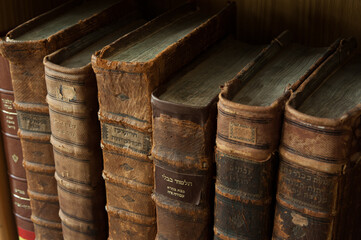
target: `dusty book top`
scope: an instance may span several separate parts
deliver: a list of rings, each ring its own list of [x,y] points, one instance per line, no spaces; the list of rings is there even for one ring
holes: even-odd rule
[[[175,75],[166,85],[166,90],[158,96],[160,100],[170,102],[177,104],[182,104],[195,107],[205,107],[217,96],[220,90],[220,86],[232,78],[259,53],[263,46],[256,46],[243,43],[231,37],[227,37],[200,56],[190,64]]]
[[[79,23],[80,20],[85,19],[91,17],[95,14],[100,12],[119,2],[119,0],[103,0],[101,1],[74,1],[54,10],[40,16],[40,18],[34,18],[37,20],[30,20],[27,26],[29,27],[25,30],[21,29],[13,36],[8,36],[6,41],[26,41],[46,39],[47,38],[62,30]]]
[[[339,118],[346,113],[361,103],[361,55],[358,55],[331,76],[318,87],[317,92],[316,90],[297,107],[296,109],[301,112],[309,115],[321,118]]]
[[[214,17],[214,13],[206,12],[196,8],[194,4],[185,4],[166,13],[149,23],[138,32],[127,38],[119,40],[97,55],[109,61],[126,62],[132,63],[141,62],[148,62],[163,54],[163,51],[181,40],[193,32],[199,27],[213,17]]]
[[[285,48],[267,64],[250,79],[245,83],[241,87],[232,99],[233,102],[255,106],[267,106],[271,104],[276,100],[283,95],[288,85],[292,85],[306,73],[316,62],[319,59],[324,55],[327,49],[325,48],[312,48],[303,46],[296,44],[291,44]]]
[[[192,31],[198,26],[210,17],[210,15],[197,11],[195,12],[186,13],[186,15],[179,18],[160,29],[157,29],[153,34],[146,36],[132,45],[127,48],[118,50],[111,55],[106,58],[113,61],[138,62],[146,62],[152,59],[157,55],[164,49],[170,45],[176,42],[188,34]]]
[[[135,11],[132,13],[128,14],[111,24],[98,29],[91,33],[83,37],[67,47],[55,53],[48,57],[45,62],[49,61],[53,63],[61,66],[65,68],[78,68],[90,65],[91,61],[91,55],[98,50],[114,41],[125,34],[135,29],[148,21],[141,14],[139,11]]]

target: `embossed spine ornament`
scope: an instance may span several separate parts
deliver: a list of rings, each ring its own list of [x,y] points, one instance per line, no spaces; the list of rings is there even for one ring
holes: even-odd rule
[[[306,99],[317,95],[319,91],[329,86],[333,94],[332,98],[337,98],[337,92],[341,88],[356,88],[358,92],[357,99],[361,99],[359,86],[349,85],[349,80],[342,82],[342,76],[337,73],[350,66],[354,65],[352,75],[357,70],[359,75],[360,55],[356,63],[349,59],[353,54],[356,44],[353,38],[341,41],[339,49],[308,78],[292,96],[286,105],[283,126],[283,132],[280,147],[280,166],[278,176],[276,212],[274,222],[273,239],[317,239],[321,240],[342,239],[360,239],[361,235],[360,219],[361,215],[361,190],[360,186],[361,176],[361,130],[361,102],[351,108],[347,104],[342,110],[343,114],[331,117],[307,114],[306,108],[300,109]],[[341,81],[337,89],[332,89],[331,79]],[[360,82],[360,77],[355,77],[345,77]],[[323,104],[327,107],[327,103],[319,103],[315,106]],[[328,112],[334,111],[331,105]],[[344,100],[350,96],[343,95]],[[337,79],[332,76],[341,77]],[[327,93],[323,91],[325,97]]]
[[[284,105],[290,95],[291,91],[296,89],[337,47],[337,41],[309,68],[305,70],[297,81],[286,88],[286,91],[279,96],[271,104],[263,106],[242,104],[233,100],[237,92],[249,82],[252,82],[252,78],[266,66],[272,67],[273,59],[277,58],[281,52],[288,51],[291,41],[290,33],[286,31],[279,36],[258,56],[256,60],[248,65],[240,75],[227,83],[219,95],[217,128],[216,147],[215,221],[214,225],[215,239],[227,240],[232,239],[270,239],[272,232],[273,210],[275,182],[275,176],[278,164],[277,152],[280,136]],[[245,96],[251,98],[256,96]]]
[[[30,200],[27,191],[27,184],[25,170],[23,166],[23,158],[20,140],[17,135],[18,129],[17,114],[13,105],[14,97],[11,80],[9,65],[5,58],[0,56],[0,85],[1,107],[1,126],[5,157],[7,161],[9,181],[12,198],[13,209],[17,226],[19,237],[28,240],[33,240],[35,237],[33,224],[30,218],[31,214]]]
[[[56,170],[55,176],[57,180],[60,209],[60,217],[62,221],[64,238],[74,239],[104,239],[107,235],[106,223],[104,183],[101,178],[102,164],[102,158],[99,144],[100,140],[100,130],[96,113],[98,109],[96,81],[90,64],[80,68],[68,68],[56,65],[54,59],[59,58],[59,52],[44,58],[46,84],[48,89],[47,99],[49,106],[50,119],[52,131],[51,142],[53,146],[55,166]]]
[[[19,131],[24,159],[24,165],[28,182],[28,190],[32,211],[32,219],[37,239],[63,239],[59,214],[59,207],[56,181],[54,177],[55,170],[52,145],[50,143],[50,136],[51,132],[50,125],[48,107],[46,100],[47,93],[44,74],[43,57],[76,40],[85,34],[100,26],[112,16],[117,16],[111,7],[116,4],[116,0],[106,0],[104,1],[86,1],[71,1],[55,9],[37,17],[19,26],[7,34],[6,41],[2,41],[0,45],[3,55],[9,60],[14,91],[15,99],[14,105],[18,115]]]
[[[108,231],[105,207],[105,196],[104,181],[102,177],[103,162],[100,146],[100,126],[97,116],[98,107],[96,79],[91,64],[91,55],[96,51],[137,27],[146,21],[140,17],[139,10],[134,1],[127,1],[128,5],[124,4],[117,7],[120,18],[87,35],[70,45],[44,58],[45,76],[48,94],[47,99],[49,106],[50,120],[52,132],[51,141],[53,147],[56,172],[54,176],[57,180],[60,209],[60,217],[62,221],[64,239],[107,239]]]
[[[186,4],[174,10],[169,11],[122,38],[95,54],[92,59],[93,67],[97,77],[99,105],[100,105],[99,116],[101,122],[104,165],[103,175],[106,183],[107,201],[107,209],[109,220],[109,239],[154,239],[156,232],[155,207],[151,196],[153,189],[153,163],[149,157],[152,144],[152,125],[151,94],[154,89],[170,75],[179,69],[214,42],[226,31],[226,27],[231,21],[235,9],[233,4],[215,15],[200,21],[186,33],[173,43],[162,47],[157,55],[146,61],[113,61],[106,58],[112,54],[130,48],[153,34],[155,35],[170,24],[181,24],[185,16],[198,16],[193,4]],[[167,39],[166,35],[162,40]]]

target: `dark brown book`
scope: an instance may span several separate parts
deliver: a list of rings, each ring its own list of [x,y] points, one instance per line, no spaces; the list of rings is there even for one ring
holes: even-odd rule
[[[105,197],[104,182],[102,175],[103,164],[100,145],[100,127],[97,115],[98,108],[96,78],[91,66],[91,55],[96,51],[109,44],[123,35],[147,22],[143,16],[136,4],[118,5],[118,13],[119,19],[110,24],[104,26],[85,36],[68,46],[44,58],[45,74],[47,89],[47,101],[49,105],[50,122],[52,132],[51,137],[54,153],[54,157],[60,209],[60,216],[63,228],[63,235],[65,239],[106,239],[108,234],[107,219],[105,209]]]
[[[280,163],[277,190],[277,201],[274,224],[273,239],[315,239],[319,240],[348,239],[361,239],[361,160],[361,55],[350,58],[354,51],[356,44],[354,39],[342,40],[341,44],[336,52],[332,55],[303,83],[286,104],[283,125],[283,132],[280,147]]]
[[[260,45],[249,45],[241,42],[231,37],[227,37],[202,54],[191,63],[170,78],[169,82],[162,86],[152,94],[153,120],[153,140],[152,157],[154,161],[154,173],[155,183],[154,198],[156,203],[157,217],[157,239],[171,239],[175,240],[188,239],[212,239],[214,186],[214,153],[216,118],[216,105],[221,85],[235,76],[250,62],[254,59],[264,46]]]
[[[273,222],[275,185],[275,178],[278,166],[278,155],[277,151],[281,132],[282,120],[284,105],[290,95],[291,91],[295,90],[323,61],[335,51],[338,46],[338,40],[329,48],[312,48],[292,43],[289,32],[285,32],[277,38],[270,45],[246,70],[226,84],[219,96],[216,147],[216,166],[215,207],[215,221],[214,225],[215,239],[247,239],[258,240],[271,238]]]
[[[35,238],[34,228],[30,218],[31,214],[30,201],[27,191],[27,184],[25,172],[23,165],[23,158],[20,140],[17,134],[18,128],[17,115],[14,106],[13,107],[14,96],[11,79],[9,65],[6,59],[0,56],[0,86],[1,108],[0,116],[2,137],[4,144],[4,151],[7,164],[8,173],[12,198],[13,209],[17,226],[19,237],[29,240]]]
[[[100,107],[99,116],[101,124],[104,165],[103,175],[106,183],[107,209],[109,220],[109,239],[154,239],[156,232],[155,205],[151,198],[153,187],[153,162],[149,157],[152,144],[152,125],[151,92],[170,75],[179,69],[227,32],[232,27],[235,14],[235,5],[231,4],[215,15],[209,14],[195,8],[193,4],[185,4],[160,16],[101,50],[92,57],[92,64],[96,74],[98,89],[98,98]]]
[[[71,1],[55,9],[37,17],[23,24],[6,34],[6,41],[1,41],[1,50],[4,56],[9,60],[15,99],[14,105],[18,115],[19,133],[21,141],[28,184],[28,191],[31,201],[32,214],[31,218],[33,222],[37,239],[62,239],[61,222],[59,215],[59,207],[56,181],[54,177],[55,170],[52,145],[50,143],[50,125],[48,107],[46,100],[47,93],[44,74],[43,58],[54,51],[67,45],[113,19],[117,18],[119,8],[114,6],[132,4],[127,1],[105,0],[101,1]]]

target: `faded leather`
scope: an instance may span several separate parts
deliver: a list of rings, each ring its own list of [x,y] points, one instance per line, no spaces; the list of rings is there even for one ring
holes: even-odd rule
[[[116,16],[116,12],[118,8],[109,8],[56,33],[45,39],[34,41],[10,41],[25,32],[33,26],[40,24],[45,21],[54,14],[61,14],[73,7],[80,4],[83,1],[72,1],[56,9],[35,18],[21,25],[8,33],[6,42],[2,41],[0,47],[3,54],[9,61],[15,97],[15,101],[14,105],[18,113],[19,129],[19,134],[21,141],[24,158],[24,165],[28,182],[28,193],[31,200],[32,216],[31,218],[35,225],[35,232],[37,240],[44,239],[63,239],[61,221],[59,217],[59,205],[56,181],[54,177],[55,167],[53,153],[53,148],[50,142],[50,125],[48,105],[46,101],[46,96],[47,92],[44,74],[43,58],[54,51],[67,45],[96,28],[100,26],[110,18]]]
[[[286,105],[283,126],[283,132],[280,147],[280,164],[277,191],[277,200],[274,224],[273,239],[316,239],[320,240],[341,239],[360,239],[361,233],[359,225],[361,208],[360,200],[361,192],[359,185],[361,178],[361,166],[360,162],[361,148],[360,144],[361,110],[360,104],[339,118],[321,118],[305,114],[297,110],[297,106],[311,93],[316,90],[317,86],[347,61],[355,50],[356,42],[352,39],[342,41],[337,51],[308,78],[292,96]]]
[[[115,50],[127,46],[132,43],[180,17],[182,12],[193,10],[193,6],[189,4],[164,14],[148,23],[98,52],[92,58],[92,64],[97,77],[100,110],[99,114],[102,130],[102,139],[104,163],[104,170],[103,175],[106,182],[107,202],[107,208],[109,220],[109,239],[154,239],[156,232],[155,206],[151,196],[153,189],[153,162],[149,157],[152,145],[152,126],[151,93],[157,86],[173,73],[183,66],[211,44],[217,40],[224,30],[222,26],[230,22],[228,14],[230,9],[224,10],[204,23],[177,42],[168,47],[149,62],[120,62],[107,60],[105,56]]]
[[[276,55],[280,50],[288,45],[291,41],[289,32],[285,31],[260,53],[257,58],[243,69],[238,76],[226,83],[219,96],[216,147],[216,159],[217,169],[215,191],[215,223],[214,227],[215,239],[229,240],[234,239],[266,240],[271,238],[273,221],[275,182],[278,164],[278,156],[277,152],[281,131],[284,106],[290,95],[291,91],[295,90],[329,55],[335,51],[337,44],[332,45],[318,61],[294,83],[286,88],[284,94],[268,106],[254,106],[237,103],[231,100],[246,79],[251,79],[254,74]]]
[[[153,139],[154,143],[152,151],[152,157],[154,161],[155,169],[155,182],[154,199],[156,204],[157,214],[157,239],[211,239],[212,235],[212,230],[213,200],[213,180],[214,160],[213,149],[215,129],[216,99],[213,100],[208,106],[200,108],[192,108],[167,102],[163,102],[158,98],[160,91],[157,90],[152,96],[153,116]],[[183,185],[178,184],[174,181],[182,181]]]
[[[64,48],[59,51],[45,57],[44,61],[47,92],[47,101],[49,105],[50,123],[52,131],[51,142],[53,146],[57,185],[60,208],[60,217],[62,221],[62,226],[64,239],[105,239],[107,235],[107,228],[106,213],[104,209],[105,203],[104,181],[101,176],[102,166],[103,165],[100,146],[100,129],[97,114],[98,109],[96,81],[95,76],[90,64],[80,68],[69,68],[61,66],[57,63],[65,59],[69,50]]]

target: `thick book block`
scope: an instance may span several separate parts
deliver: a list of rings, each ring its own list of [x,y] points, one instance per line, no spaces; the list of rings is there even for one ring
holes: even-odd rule
[[[107,207],[109,222],[109,239],[154,239],[156,232],[155,207],[151,197],[153,189],[153,163],[149,158],[152,142],[151,92],[171,74],[179,69],[227,32],[232,26],[236,7],[232,4],[215,15],[208,14],[196,9],[193,4],[185,4],[160,16],[101,50],[92,56],[92,63],[97,79],[99,108],[99,117],[101,125],[104,166],[103,175],[106,183]]]
[[[49,105],[50,122],[52,131],[51,140],[53,147],[60,208],[60,216],[63,228],[63,235],[65,239],[105,239],[108,234],[105,206],[105,197],[104,182],[102,175],[103,164],[100,146],[100,126],[97,116],[98,108],[96,78],[91,66],[91,55],[96,51],[109,44],[120,37],[147,22],[135,6],[119,6],[119,13],[124,12],[114,23],[104,26],[85,36],[68,46],[44,58],[45,74],[47,89],[47,101]]]
[[[59,207],[56,182],[54,175],[55,170],[52,145],[50,143],[50,136],[51,132],[48,107],[46,100],[47,93],[44,75],[43,57],[73,42],[93,30],[118,18],[119,9],[130,7],[135,3],[127,1],[104,0],[106,1],[72,1],[62,6],[35,18],[21,25],[8,33],[5,41],[1,42],[1,50],[5,57],[9,60],[14,91],[15,99],[14,105],[17,110],[21,141],[28,184],[28,193],[31,199],[32,219],[35,225],[36,239],[62,239],[61,224],[59,216]]]
[[[275,178],[278,164],[277,151],[280,137],[284,104],[290,96],[290,92],[294,90],[329,56],[334,52],[338,45],[338,40],[329,48],[311,48],[292,43],[288,32],[284,32],[270,44],[247,69],[234,79],[226,83],[219,96],[216,147],[216,157],[215,220],[214,226],[215,234],[215,239],[270,239],[272,231],[274,192],[276,183]]]
[[[333,239],[361,239],[361,189],[359,185],[361,180],[361,77],[361,55],[351,57],[356,44],[354,39],[340,41],[341,45],[335,53],[331,56],[303,83],[286,104],[283,125],[283,132],[280,147],[280,164],[278,176],[277,199],[273,237],[275,239],[316,239],[320,240]]]
[[[10,73],[9,64],[6,59],[0,56],[0,88],[1,106],[0,119],[1,123],[2,137],[4,144],[4,151],[6,160],[10,185],[10,189],[12,196],[13,210],[18,230],[19,236],[25,239],[30,240],[35,238],[34,228],[30,218],[31,214],[30,200],[27,191],[27,184],[25,170],[23,166],[23,158],[20,139],[17,135],[18,128],[17,115],[13,105],[14,97]]]
[[[155,183],[154,198],[156,203],[157,217],[157,239],[212,239],[214,187],[213,183],[214,165],[214,148],[216,117],[216,104],[221,85],[235,76],[250,62],[254,59],[264,46],[254,46],[246,44],[228,37],[212,47],[170,79],[170,81],[154,92],[152,96],[153,116],[153,140],[152,157],[154,161],[154,173]]]

